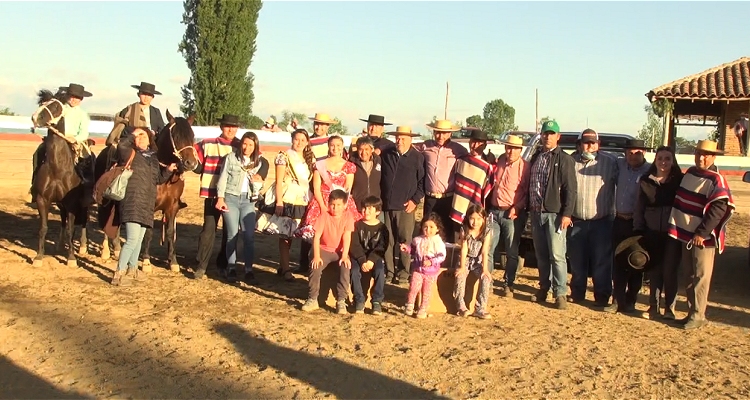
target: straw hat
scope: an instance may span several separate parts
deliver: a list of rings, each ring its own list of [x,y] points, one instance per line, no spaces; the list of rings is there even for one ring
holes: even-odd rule
[[[411,127],[407,126],[397,126],[395,131],[389,132],[386,133],[389,135],[395,136],[404,135],[414,137],[419,136],[419,134],[417,133],[412,132],[412,131]]]
[[[426,126],[434,131],[449,132],[459,131],[461,128],[453,125],[452,121],[446,120],[438,120],[431,124],[427,124]]]
[[[695,152],[700,151],[707,153],[714,154],[724,154],[724,151],[718,149],[718,143],[714,141],[708,140],[699,140],[695,148]]]
[[[500,143],[506,146],[522,148],[524,143],[522,138],[520,136],[514,135],[508,135],[505,140],[501,140]]]
[[[328,114],[320,113],[316,113],[314,117],[308,117],[315,122],[324,124],[328,124],[330,125],[335,123],[335,122]]]
[[[266,124],[271,125],[275,125],[275,121],[274,118],[270,117],[265,121]]]

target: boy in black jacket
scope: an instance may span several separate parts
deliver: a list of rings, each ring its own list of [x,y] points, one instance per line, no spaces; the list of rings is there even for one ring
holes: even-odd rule
[[[364,313],[366,297],[362,287],[361,280],[363,274],[371,274],[375,282],[372,295],[372,312],[374,316],[382,313],[381,304],[384,298],[385,268],[384,256],[389,238],[386,226],[377,219],[382,209],[382,200],[375,196],[370,196],[364,199],[363,210],[363,219],[355,223],[349,253],[352,264],[351,273],[352,288],[355,300],[355,313]]]

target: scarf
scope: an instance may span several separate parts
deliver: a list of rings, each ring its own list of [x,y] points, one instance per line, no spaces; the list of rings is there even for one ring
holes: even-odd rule
[[[677,191],[668,224],[668,235],[682,242],[687,243],[691,241],[695,231],[701,223],[706,213],[713,202],[720,200],[727,200],[727,211],[718,224],[711,233],[710,237],[703,242],[705,246],[716,246],[720,255],[723,251],[725,244],[726,224],[733,213],[735,208],[731,192],[725,178],[717,172],[707,170],[703,170],[693,166],[689,168],[683,177],[681,184]]]
[[[119,113],[115,115],[114,121],[114,125],[106,140],[106,145],[110,145],[118,142],[123,131],[126,126],[133,128],[138,127],[147,128],[150,130],[143,113],[143,109],[138,102],[136,102],[128,106]]]
[[[455,172],[455,187],[450,218],[454,221],[460,224],[462,223],[466,212],[470,204],[484,204],[484,201],[490,193],[492,188],[492,184],[491,180],[493,171],[493,166],[481,158],[472,156],[466,156],[456,161]]]

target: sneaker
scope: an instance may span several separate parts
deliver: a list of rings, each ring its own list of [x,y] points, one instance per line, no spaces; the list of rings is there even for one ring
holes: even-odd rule
[[[544,290],[540,289],[530,297],[532,302],[542,303],[546,302],[548,294],[548,292]]]
[[[668,308],[669,309],[666,309],[664,314],[662,318],[665,320],[675,320],[676,318],[673,310]]]
[[[503,289],[503,296],[507,298],[513,298],[514,296],[514,289],[510,286],[505,285],[502,289]]]
[[[375,315],[381,315],[382,313],[382,308],[380,303],[378,302],[373,302],[372,305],[372,314]]]
[[[205,277],[206,269],[207,268],[203,268],[199,267],[195,270],[194,271],[194,279],[199,280]]]
[[[619,308],[617,303],[616,301],[611,304],[604,307],[603,306],[603,311],[609,313],[614,313],[618,312]]]
[[[423,309],[420,309],[417,314],[416,317],[416,318],[421,319],[426,319],[428,316],[427,311]]]
[[[491,314],[485,311],[481,311],[477,310],[471,315],[473,316],[482,319],[491,319]]]
[[[414,313],[414,305],[412,304],[406,304],[405,307],[405,311],[404,311],[407,316],[412,316]]]
[[[231,283],[235,283],[237,280],[238,275],[235,269],[228,269],[230,270],[225,270],[226,272],[225,274],[227,282]]]
[[[125,276],[125,271],[117,270],[114,273],[110,283],[114,286],[125,286],[130,282],[126,280],[125,285],[122,278]]]
[[[319,309],[319,307],[318,302],[314,299],[308,299],[301,308],[301,310],[306,312],[313,311]]]
[[[683,326],[684,331],[685,330],[691,330],[700,328],[708,324],[708,321],[704,319],[700,320],[691,318],[691,319],[686,322]]]
[[[559,310],[565,310],[567,307],[567,303],[566,296],[557,296],[556,300],[555,301],[555,307]]]
[[[348,314],[348,313],[345,300],[338,300],[336,304],[336,310],[337,314],[341,315],[345,315]]]
[[[657,306],[651,305],[653,306],[650,306],[647,312],[647,318],[650,320],[656,320],[660,317],[659,307]]]
[[[457,313],[457,315],[463,317],[467,317],[469,314],[469,310],[467,309],[460,309]]]
[[[365,305],[364,303],[356,303],[355,306],[355,314],[362,314],[364,313]]]
[[[253,272],[252,271],[248,271],[247,273],[246,271],[244,278],[244,282],[249,285],[253,285],[257,284],[257,281]]]

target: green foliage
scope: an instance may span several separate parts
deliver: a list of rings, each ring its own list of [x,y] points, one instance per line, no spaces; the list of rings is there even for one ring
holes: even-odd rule
[[[467,117],[466,120],[466,125],[470,127],[475,127],[483,130],[483,126],[484,122],[482,116],[478,115],[472,115],[474,116]]]
[[[511,106],[507,104],[501,99],[498,99],[487,102],[483,111],[483,130],[494,137],[498,137],[503,133],[510,130],[516,130],[519,128],[514,124],[515,114],[515,109]]]
[[[674,108],[674,103],[673,103],[667,99],[658,99],[651,104],[652,111],[657,117],[662,118],[669,112],[670,114]]]
[[[719,142],[720,133],[718,127],[717,128],[713,130],[707,135],[707,139],[710,140]]]
[[[253,77],[249,70],[256,48],[257,26],[258,15],[262,5],[261,0],[232,1],[218,0],[184,0],[184,10],[182,23],[187,26],[179,48],[191,72],[190,81],[182,87],[183,105],[180,110],[186,115],[195,115],[196,125],[212,125],[225,113],[238,115],[242,121],[250,121],[254,99],[253,90]]]
[[[256,130],[261,129],[265,122],[264,120],[257,116],[253,115],[250,115],[246,118],[241,118],[240,121],[243,127],[250,129]]]
[[[637,138],[642,140],[650,146],[657,147],[663,143],[664,133],[664,128],[663,119],[657,116],[651,104],[644,106],[644,110],[647,114],[647,121],[638,132]]]
[[[9,116],[14,116],[18,115],[16,114],[7,107],[3,108],[0,108],[0,115]]]
[[[281,114],[281,120],[277,119],[277,125],[282,129],[286,129],[287,125],[290,124],[293,119],[296,119],[298,128],[304,128],[311,132],[312,126],[312,122],[305,113],[293,112],[288,110],[284,110]]]
[[[341,120],[337,118],[334,117],[335,123],[331,125],[328,131],[328,135],[334,135],[343,136],[348,134],[348,128],[342,124]]]

